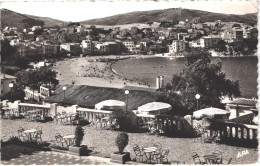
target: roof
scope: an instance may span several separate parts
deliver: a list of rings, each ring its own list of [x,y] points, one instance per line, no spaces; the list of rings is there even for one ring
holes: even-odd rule
[[[54,103],[64,103],[70,105],[78,105],[82,107],[94,108],[96,104],[102,101],[107,100],[113,100],[126,101],[125,89],[111,88],[103,87],[99,87],[83,85],[71,85],[68,84],[61,86],[56,89],[53,96],[48,97],[44,100],[47,102]],[[137,109],[140,106],[147,103],[151,102],[156,101],[160,93],[156,92],[152,92],[141,90],[130,90],[130,92],[128,95],[128,109],[131,110]],[[64,94],[62,88],[64,86],[68,87],[67,88],[65,92],[65,101],[64,98]]]
[[[257,100],[252,99],[248,99],[240,98],[242,99],[237,99],[228,103],[228,105],[239,105],[250,106],[254,106],[255,108],[257,101]]]
[[[246,124],[251,124],[254,117],[255,117],[254,113],[249,113],[251,114],[248,114],[240,116],[237,117],[229,120],[228,121],[237,123]]]

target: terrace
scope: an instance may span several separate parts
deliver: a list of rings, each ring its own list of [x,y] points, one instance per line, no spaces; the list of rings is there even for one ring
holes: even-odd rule
[[[145,133],[128,133],[129,137],[129,141],[128,145],[125,150],[131,153],[131,159],[135,159],[133,148],[134,145],[137,144],[142,148],[152,146],[155,142],[160,142],[163,148],[171,149],[168,158],[171,163],[177,162],[188,164],[194,164],[192,157],[192,153],[193,151],[197,152],[201,155],[205,155],[210,154],[214,151],[217,150],[221,151],[226,158],[232,158],[231,164],[246,164],[253,163],[257,162],[258,156],[257,149],[251,148],[246,148],[212,143],[210,144],[202,143],[194,141],[194,138],[171,138],[163,136],[152,135]],[[42,135],[42,141],[50,141],[55,139],[55,133],[59,133],[62,135],[68,135],[74,132],[75,126],[67,126],[56,124],[51,122],[43,123],[28,122],[24,120],[7,120],[3,119],[1,129],[1,139],[4,140],[8,139],[10,136],[15,135],[17,136],[17,129],[21,126],[27,129],[34,128],[38,126],[42,127],[43,134]],[[110,157],[110,154],[117,150],[114,141],[118,131],[106,130],[98,130],[91,126],[84,126],[85,136],[82,143],[93,149],[91,156]],[[249,154],[242,157],[237,157],[240,152],[247,150]]]

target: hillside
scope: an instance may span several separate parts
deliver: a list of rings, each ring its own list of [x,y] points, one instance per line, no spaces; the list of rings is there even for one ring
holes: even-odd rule
[[[3,28],[7,26],[11,27],[13,26],[21,29],[26,28],[30,28],[30,27],[39,25],[40,26],[53,26],[58,24],[62,22],[63,21],[55,20],[50,18],[42,17],[31,16],[23,14],[18,13],[7,9],[1,9],[1,27]]]
[[[166,20],[178,20],[179,12],[178,8],[173,8],[169,9],[159,10],[145,11],[141,11],[122,14],[112,16],[98,19],[94,19],[90,20],[82,21],[81,24],[105,25],[118,25],[136,23],[154,22],[158,22]],[[183,9],[181,11],[181,15],[180,20],[183,20],[196,17],[201,17],[205,22],[209,22],[217,20],[221,20],[224,22],[237,22],[252,23],[256,23],[257,21],[257,13],[252,14],[240,15],[223,14],[219,13],[215,13],[197,10]]]
[[[41,17],[29,15],[25,15],[31,18],[44,21],[44,26],[47,27],[52,27],[56,25],[61,26],[63,26],[61,25],[65,22],[63,21],[47,17]]]

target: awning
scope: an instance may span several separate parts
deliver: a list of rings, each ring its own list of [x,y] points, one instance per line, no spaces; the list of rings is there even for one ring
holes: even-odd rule
[[[214,118],[224,116],[229,116],[230,114],[230,112],[226,110],[221,109],[212,107],[203,109],[193,112],[193,116],[197,119],[202,119],[203,117]]]
[[[172,106],[170,104],[159,102],[150,102],[152,103],[148,103],[139,107],[138,106],[138,111],[145,112],[158,111],[167,110],[171,110]]]
[[[125,102],[124,102],[117,100],[106,100],[104,101],[103,101],[95,105],[95,109],[102,110],[125,110]]]

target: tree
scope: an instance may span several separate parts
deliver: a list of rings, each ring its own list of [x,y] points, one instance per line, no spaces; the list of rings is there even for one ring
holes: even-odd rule
[[[48,84],[50,89],[51,84],[52,85],[56,86],[59,83],[57,79],[56,78],[56,72],[51,69],[52,68],[46,67],[42,67],[42,68],[34,70],[24,71],[18,72],[16,76],[17,76],[17,80],[20,85],[24,87],[26,86],[30,87],[33,91],[34,93],[34,90],[38,90],[42,84]]]
[[[20,87],[16,84],[15,83],[13,88],[12,91],[10,91],[1,97],[1,99],[8,99],[9,101],[13,100],[14,101],[19,100],[23,101],[25,96],[25,94],[22,88]]]
[[[1,41],[1,58],[2,62],[7,60],[7,58],[14,54],[16,51],[15,47],[13,47],[11,46],[9,41],[6,39],[2,40]]]
[[[240,96],[239,84],[238,81],[232,81],[226,78],[226,75],[221,71],[222,67],[222,62],[218,59],[212,61],[210,53],[208,51],[197,49],[185,55],[187,59],[187,64],[179,74],[174,74],[171,83],[166,86],[165,90],[167,95],[160,98],[161,101],[165,101],[172,104],[175,111],[180,113],[180,111],[182,115],[195,111],[196,106],[196,102],[195,95],[200,94],[201,98],[199,99],[200,103],[200,108],[213,106],[216,107],[221,107],[221,100],[223,96],[227,96],[230,98]],[[180,94],[175,93],[180,91]]]

